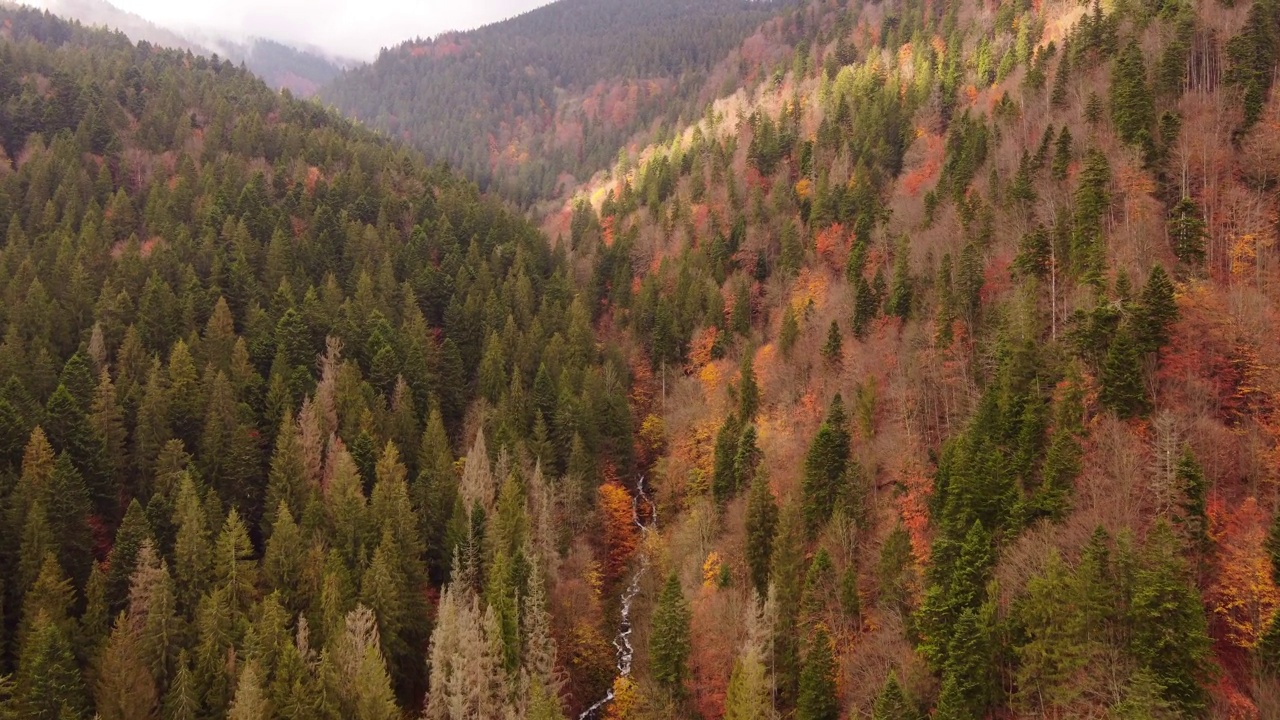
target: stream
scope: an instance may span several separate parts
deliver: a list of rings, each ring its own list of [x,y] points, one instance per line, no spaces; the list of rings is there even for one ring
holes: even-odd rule
[[[618,632],[613,641],[617,658],[617,677],[628,677],[631,675],[634,650],[629,638],[632,632],[631,611],[634,599],[639,593],[641,581],[647,569],[649,560],[647,552],[642,541],[639,563],[621,597],[621,620]],[[640,530],[642,537],[657,527],[658,517],[657,507],[645,490],[645,479],[640,475],[633,498],[633,521]],[[614,698],[612,683],[607,694],[580,714],[577,720],[595,720],[600,717],[601,712]],[[642,501],[649,507],[649,519],[647,524],[642,517],[640,505]]]

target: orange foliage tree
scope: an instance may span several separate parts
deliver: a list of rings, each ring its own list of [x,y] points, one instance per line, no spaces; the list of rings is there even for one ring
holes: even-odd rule
[[[602,571],[606,585],[611,585],[622,576],[638,545],[638,536],[633,517],[632,498],[626,489],[620,483],[611,480],[599,486],[597,507],[600,515],[601,533],[600,537],[602,561]]]
[[[815,249],[818,256],[834,271],[840,271],[843,267],[848,250],[843,224],[837,223],[819,232],[815,239]]]
[[[1270,558],[1265,548],[1266,522],[1254,498],[1250,497],[1231,511],[1216,503],[1210,508],[1210,520],[1214,539],[1218,541],[1217,564],[1218,568],[1209,591],[1209,605],[1215,622],[1221,630],[1221,638],[1240,648],[1254,648],[1275,614],[1280,597],[1272,577]]]

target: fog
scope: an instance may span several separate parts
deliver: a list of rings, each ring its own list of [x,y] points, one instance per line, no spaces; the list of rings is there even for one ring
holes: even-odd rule
[[[372,60],[380,49],[414,37],[430,37],[445,31],[468,29],[516,15],[543,4],[550,0],[211,0],[110,0],[113,5],[159,25],[194,37],[221,35],[237,40],[250,36],[266,37],[299,46],[310,46],[338,56],[360,60]],[[40,5],[40,0],[27,0]]]

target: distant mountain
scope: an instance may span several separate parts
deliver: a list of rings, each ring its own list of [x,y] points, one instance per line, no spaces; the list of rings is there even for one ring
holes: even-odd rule
[[[320,92],[319,97],[347,113],[408,141],[437,159],[448,161],[473,178],[523,204],[554,195],[569,175],[582,179],[612,164],[620,148],[639,132],[697,117],[722,88],[739,86],[757,58],[730,55],[765,22],[796,3],[786,1],[752,2],[745,0],[561,0],[511,19],[467,32],[445,34],[429,40],[415,39],[384,51],[374,63],[350,70]]]
[[[186,50],[205,56],[216,54],[237,64],[242,63],[276,89],[286,88],[299,97],[311,97],[319,87],[335,78],[343,69],[355,62],[334,59],[318,50],[296,48],[270,39],[254,37],[243,40],[233,40],[215,35],[193,37],[157,25],[133,13],[128,12],[102,0],[42,0],[41,4],[52,13],[78,21],[85,25],[107,27],[121,31],[135,42],[144,41],[165,47]]]

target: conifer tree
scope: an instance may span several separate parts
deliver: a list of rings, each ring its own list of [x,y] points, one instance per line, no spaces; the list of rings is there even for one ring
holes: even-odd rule
[[[789,359],[799,335],[799,323],[792,305],[788,303],[784,309],[779,332],[779,345],[784,357]]]
[[[799,720],[837,720],[841,716],[836,674],[837,669],[833,643],[824,623],[816,623],[809,632],[803,668],[800,677],[800,684],[795,717]]]
[[[805,524],[810,537],[814,536],[828,520],[837,500],[842,496],[850,449],[850,437],[842,398],[838,393],[833,399],[827,416],[810,445],[805,461],[802,488]]]
[[[151,543],[154,548],[155,539],[141,506],[135,498],[129,505],[120,528],[117,532],[115,542],[108,560],[107,594],[110,611],[114,614],[125,608],[128,598],[131,579],[137,566],[137,557],[144,543]]]
[[[1141,48],[1135,38],[1121,50],[1113,65],[1110,90],[1111,116],[1118,135],[1125,143],[1140,144],[1151,142],[1150,130],[1154,121],[1154,107]]]
[[[1143,415],[1150,409],[1144,381],[1138,345],[1133,336],[1133,329],[1125,325],[1119,332],[1113,341],[1104,362],[1101,375],[1102,390],[1100,399],[1102,404],[1126,419]]]
[[[829,328],[826,341],[821,350],[822,357],[830,364],[837,365],[841,363],[843,359],[843,338],[837,321],[833,320]]]
[[[768,591],[771,555],[778,521],[778,507],[770,488],[767,476],[762,471],[754,474],[748,499],[746,522],[746,554],[751,580],[758,595],[764,597]]]
[[[1138,309],[1133,318],[1138,349],[1142,353],[1156,353],[1169,342],[1170,326],[1177,321],[1179,315],[1174,296],[1174,286],[1162,266],[1156,264],[1150,271],[1147,282],[1144,287]]]
[[[41,613],[33,622],[31,632],[22,644],[19,653],[13,700],[19,717],[32,720],[61,720],[85,717],[89,705],[81,677],[67,633],[61,625]]]
[[[801,661],[800,639],[796,631],[799,621],[803,587],[805,527],[803,514],[799,503],[793,501],[785,505],[781,513],[772,554],[771,589],[776,598],[776,617],[773,642],[774,650],[773,659],[775,678],[780,704],[785,707],[793,707],[798,689]]]
[[[101,720],[128,720],[154,718],[157,708],[157,688],[142,654],[138,629],[131,623],[125,613],[120,613],[110,638],[99,661],[97,686],[95,690],[95,709]]]
[[[1177,540],[1167,523],[1160,521],[1148,537],[1134,579],[1133,593],[1128,612],[1131,632],[1129,649],[1141,666],[1150,672],[1163,691],[1162,696],[1187,716],[1201,716],[1205,711],[1210,700],[1205,685],[1211,673],[1211,644],[1199,595],[1190,581],[1188,569],[1180,554]]]
[[[896,672],[891,670],[874,703],[872,714],[872,720],[919,720],[919,714],[909,701],[898,680]]]
[[[1061,181],[1067,178],[1073,153],[1073,139],[1069,129],[1064,125],[1055,143],[1053,158],[1051,164],[1051,177],[1056,180]]]
[[[734,495],[737,484],[737,477],[735,471],[735,462],[737,458],[742,427],[736,416],[730,415],[721,426],[715,441],[712,486],[713,496],[718,504],[723,505]]]
[[[686,665],[690,650],[689,627],[691,616],[688,603],[683,594],[678,576],[673,572],[668,578],[658,599],[653,618],[653,626],[650,641],[650,658],[652,675],[661,686],[678,697],[684,695],[684,682],[687,674]]]

